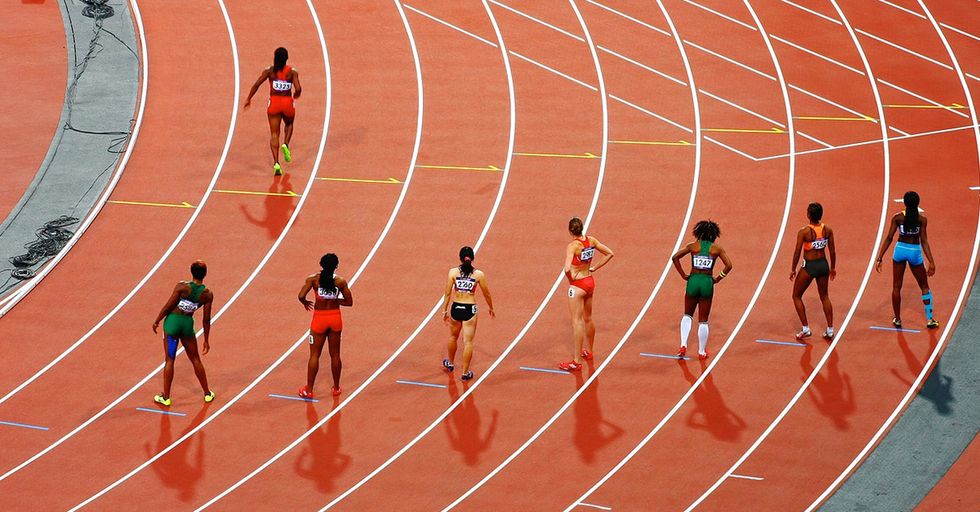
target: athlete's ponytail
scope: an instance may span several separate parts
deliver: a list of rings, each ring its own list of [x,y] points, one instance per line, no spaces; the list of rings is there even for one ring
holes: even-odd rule
[[[459,258],[461,262],[459,268],[461,275],[465,277],[470,275],[473,273],[474,269],[472,262],[475,256],[472,248],[468,246],[463,246],[459,252]]]
[[[339,263],[338,257],[332,253],[326,253],[320,260],[321,271],[319,276],[318,287],[329,293],[335,292],[337,288],[334,279],[334,273]]]
[[[919,195],[913,191],[909,191],[904,194],[903,201],[906,207],[905,216],[903,224],[903,227],[906,233],[916,228],[920,225],[919,205],[920,201]]]
[[[288,58],[288,53],[287,49],[283,47],[280,47],[275,50],[274,55],[274,59],[273,72],[276,73],[284,69]]]
[[[569,222],[568,225],[569,232],[573,235],[577,237],[582,236],[583,230],[583,223],[581,219],[577,217],[573,217]]]

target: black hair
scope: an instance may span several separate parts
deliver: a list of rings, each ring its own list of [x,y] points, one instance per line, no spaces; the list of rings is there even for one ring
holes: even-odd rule
[[[278,72],[284,69],[288,58],[288,53],[287,49],[283,47],[279,47],[274,51],[274,56],[273,73]]]
[[[472,262],[475,257],[473,248],[464,245],[459,252],[459,258],[461,262],[459,268],[461,275],[468,276],[473,273],[474,269]]]
[[[193,278],[199,280],[203,280],[207,273],[207,267],[205,262],[201,260],[196,260],[190,267],[190,271]]]
[[[323,289],[329,293],[335,292],[337,288],[334,279],[334,273],[339,263],[338,257],[332,253],[328,253],[322,256],[319,263],[322,269],[319,276],[318,284],[319,288]]]
[[[581,236],[583,231],[583,223],[581,219],[577,217],[573,217],[568,224],[568,228],[570,233],[576,236]]]
[[[909,191],[904,194],[903,199],[906,208],[903,226],[906,232],[912,230],[920,225],[920,218],[919,209],[920,197],[915,191]]]
[[[823,208],[821,204],[817,202],[813,202],[808,205],[807,212],[808,218],[813,222],[819,222],[822,220],[823,212]]]
[[[699,240],[714,242],[721,234],[720,228],[717,223],[711,220],[702,220],[696,224],[692,231],[693,235]]]

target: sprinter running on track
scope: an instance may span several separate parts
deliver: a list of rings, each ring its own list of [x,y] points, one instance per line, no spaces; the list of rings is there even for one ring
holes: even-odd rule
[[[292,157],[289,145],[293,132],[293,127],[295,116],[295,109],[294,100],[299,100],[302,90],[298,72],[286,64],[288,53],[285,48],[280,47],[274,51],[274,66],[264,69],[252,87],[244,105],[244,110],[249,108],[251,99],[264,81],[268,81],[270,85],[270,98],[267,111],[271,132],[270,147],[274,160],[273,173],[277,176],[282,175],[282,168],[279,159],[280,148],[286,162],[290,162]],[[285,124],[282,143],[280,146],[280,130],[281,124]]]

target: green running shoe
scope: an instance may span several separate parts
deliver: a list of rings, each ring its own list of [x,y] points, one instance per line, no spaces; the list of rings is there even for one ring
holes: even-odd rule
[[[283,174],[281,166],[279,163],[275,163],[273,167],[275,176],[282,176]]]
[[[159,394],[154,396],[154,402],[155,402],[168,407],[172,404],[172,402],[170,398],[164,398],[162,394]]]
[[[204,395],[204,402],[207,403],[211,403],[215,398],[215,394],[213,391],[209,391],[208,394]]]
[[[281,147],[282,153],[283,151],[284,158],[286,162],[291,162],[291,152],[286,144],[282,144]]]

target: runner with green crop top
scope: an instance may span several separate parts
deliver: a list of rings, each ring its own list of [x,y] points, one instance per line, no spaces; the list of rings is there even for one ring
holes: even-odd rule
[[[703,360],[708,359],[707,342],[709,330],[708,322],[712,301],[714,284],[719,282],[731,272],[733,265],[723,248],[714,242],[720,235],[720,229],[714,221],[704,220],[697,223],[692,231],[697,240],[687,244],[672,256],[672,261],[679,274],[687,282],[685,295],[684,314],[681,321],[681,336],[678,357],[686,357],[687,341],[692,327],[694,310],[697,309],[699,314],[699,327],[698,332],[699,344],[698,359]],[[692,269],[690,274],[685,274],[679,260],[688,254],[692,255]],[[715,277],[713,271],[716,258],[721,258],[726,267]]]
[[[162,393],[154,396],[154,401],[165,406],[171,406],[170,392],[173,379],[174,365],[178,344],[182,344],[193,366],[204,393],[204,401],[209,404],[216,395],[209,389],[206,373],[198,351],[196,333],[194,326],[193,315],[197,309],[203,309],[204,346],[200,354],[207,354],[210,348],[209,341],[213,293],[202,283],[208,269],[203,261],[198,260],[193,263],[190,268],[193,279],[189,281],[181,281],[175,287],[172,294],[160,312],[152,327],[154,334],[163,320],[165,357],[164,378],[164,388]]]

